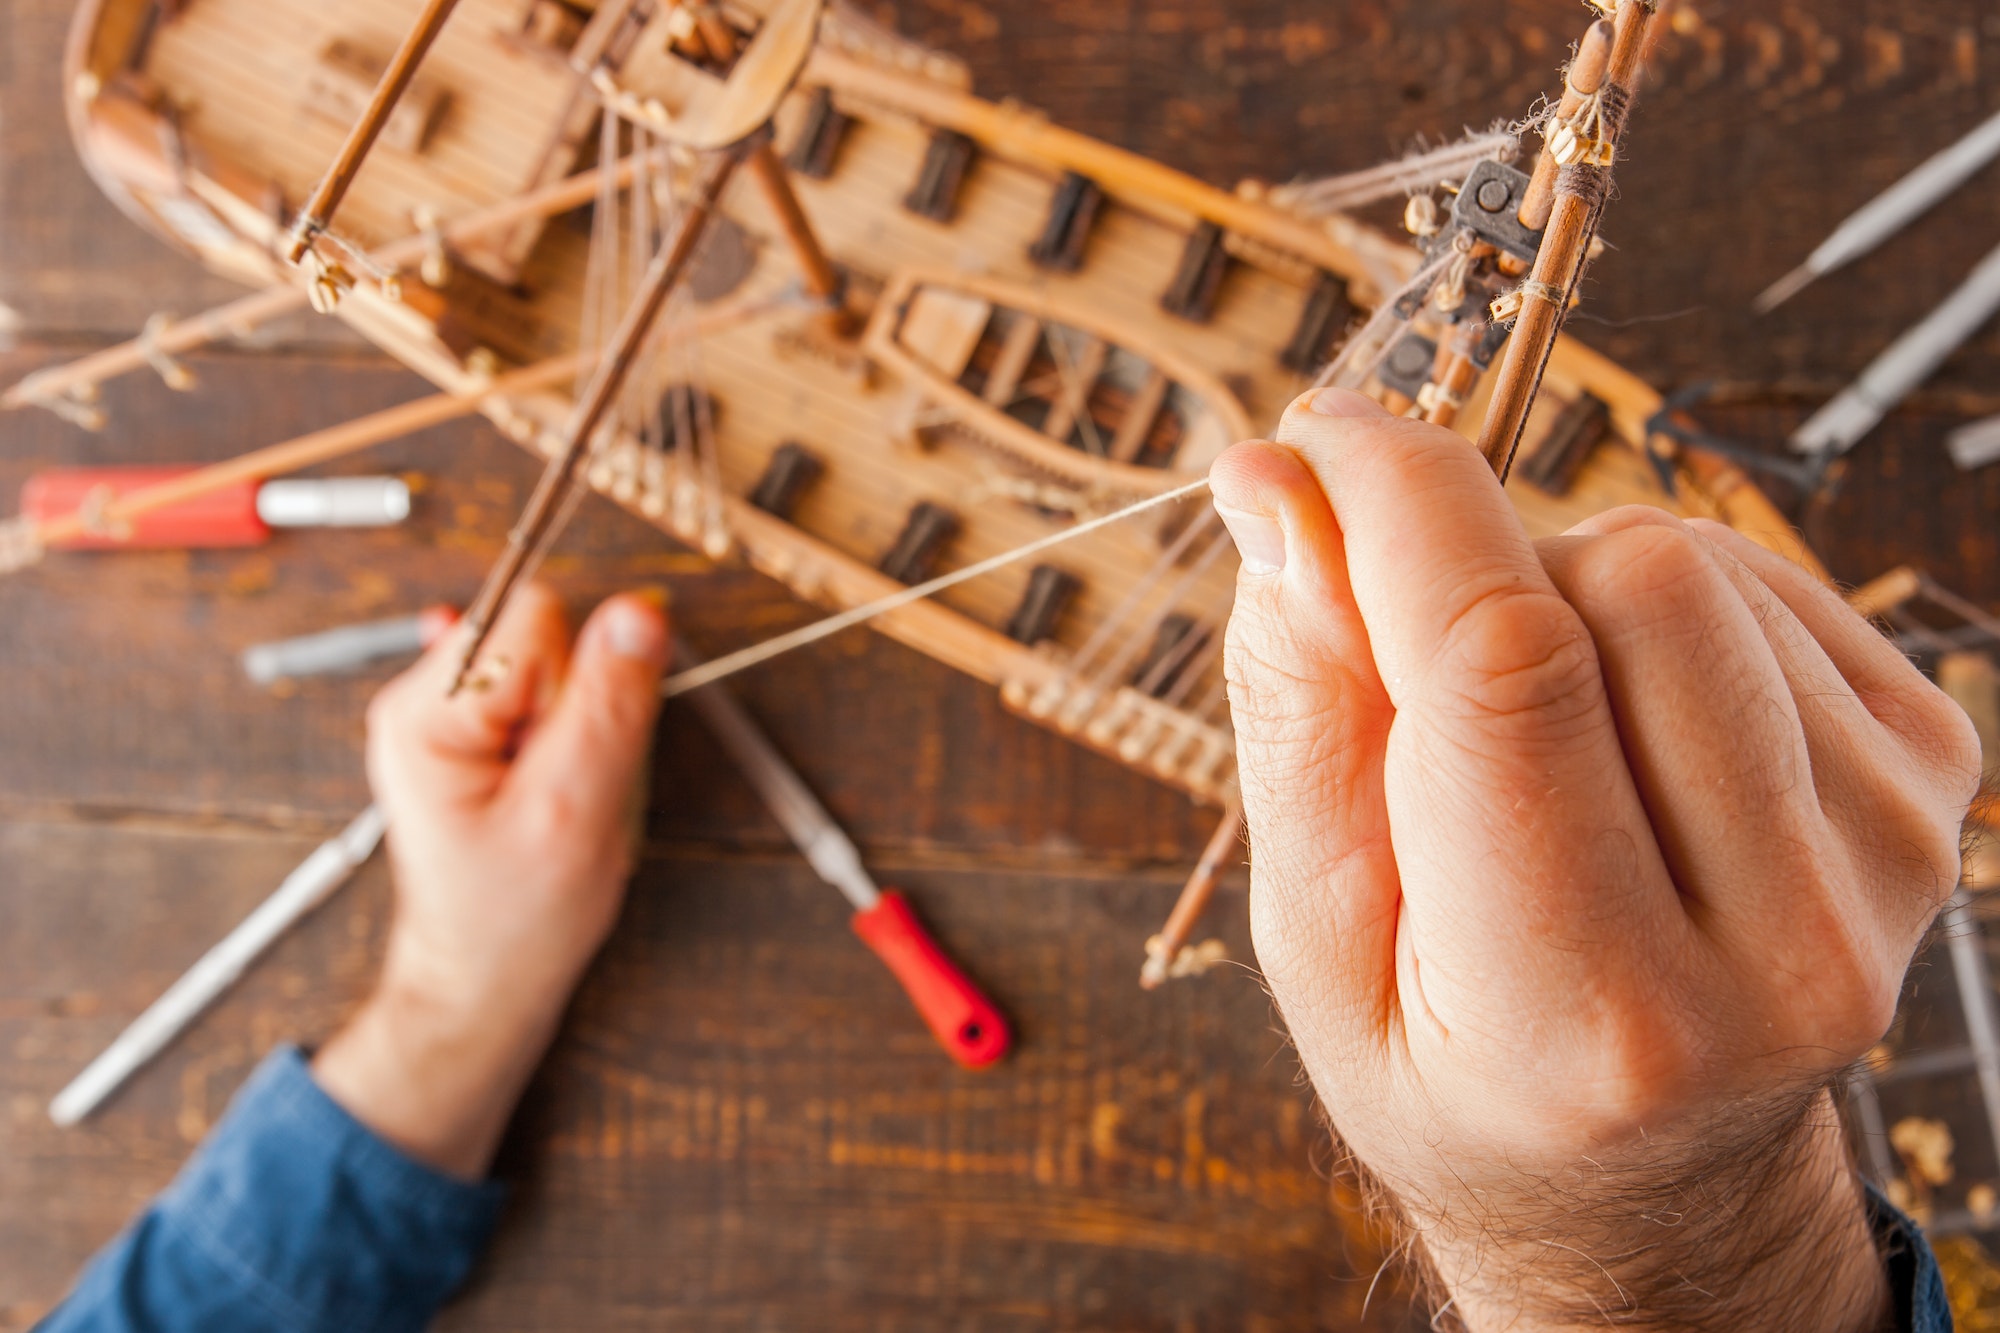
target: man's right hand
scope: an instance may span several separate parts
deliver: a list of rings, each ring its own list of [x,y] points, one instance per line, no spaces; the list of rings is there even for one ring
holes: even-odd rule
[[[1533,544],[1486,466],[1461,438],[1335,390],[1293,406],[1275,443],[1239,445],[1214,467],[1214,496],[1245,557],[1227,659],[1253,860],[1253,925],[1259,960],[1344,1142],[1389,1190],[1465,1324],[1475,1332],[1592,1327],[1873,1329],[1883,1316],[1884,1282],[1826,1088],[1887,1029],[1910,958],[1958,879],[1960,826],[1978,778],[1978,744],[1967,719],[1892,646],[1809,575],[1720,526],[1625,508]]]

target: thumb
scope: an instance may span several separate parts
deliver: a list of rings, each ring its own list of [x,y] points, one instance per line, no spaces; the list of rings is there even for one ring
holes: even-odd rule
[[[1310,1064],[1328,1040],[1345,1049],[1382,1035],[1395,1015],[1395,944],[1400,895],[1383,794],[1382,758],[1392,714],[1350,586],[1342,535],[1318,478],[1296,451],[1284,445],[1250,441],[1223,454],[1210,473],[1216,508],[1237,541],[1243,563],[1227,643],[1227,674],[1253,871],[1252,918],[1258,958]],[[1354,415],[1382,412],[1369,400],[1342,394]]]
[[[580,633],[560,696],[524,745],[511,781],[544,793],[562,793],[561,805],[577,816],[580,836],[611,836],[627,812],[627,804],[650,746],[654,724],[661,706],[660,681],[669,656],[667,624],[662,609],[642,596],[626,594],[605,601]]]

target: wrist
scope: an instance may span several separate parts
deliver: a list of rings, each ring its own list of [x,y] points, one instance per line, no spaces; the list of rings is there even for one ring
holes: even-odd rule
[[[392,968],[361,1008],[313,1060],[313,1074],[324,1090],[358,1120],[412,1158],[467,1180],[485,1177],[516,1104],[554,1035],[560,1010],[552,1007],[541,1013],[480,1012],[478,1008],[397,976]]]
[[[1440,1205],[1429,1216],[1399,1200],[1454,1314],[1469,1333],[1564,1333],[1616,1324],[1694,1332],[1752,1327],[1808,1327],[1834,1333],[1877,1333],[1890,1317],[1888,1285],[1865,1203],[1830,1096],[1821,1092],[1808,1106],[1729,1116],[1672,1147],[1651,1141],[1640,1152],[1594,1157],[1573,1170]]]

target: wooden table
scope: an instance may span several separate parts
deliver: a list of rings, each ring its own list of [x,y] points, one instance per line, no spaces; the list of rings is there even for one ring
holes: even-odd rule
[[[1179,798],[1006,716],[990,693],[905,650],[858,633],[745,677],[741,693],[891,882],[901,884],[1018,1022],[1019,1057],[981,1077],[951,1070],[714,744],[682,714],[662,724],[647,856],[617,937],[592,975],[503,1155],[518,1197],[495,1252],[444,1327],[455,1329],[1292,1329],[1413,1327],[1406,1294],[1365,1296],[1380,1251],[1326,1175],[1329,1146],[1254,970],[1234,967],[1149,997],[1133,985],[1143,939],[1159,922],[1208,825]],[[24,1329],[60,1295],[78,1264],[168,1178],[273,1043],[321,1039],[368,987],[387,910],[384,874],[371,868],[85,1130],[55,1132],[42,1114],[48,1096],[307,850],[367,800],[359,760],[361,706],[380,676],[263,693],[243,681],[235,656],[248,643],[466,596],[531,478],[526,458],[483,428],[462,424],[384,449],[365,464],[426,477],[417,520],[396,533],[293,535],[250,553],[60,558],[0,583],[0,1176],[0,1332]],[[1716,427],[1774,440],[1960,279],[2000,233],[2000,198],[1990,174],[1884,256],[1760,324],[1745,307],[1845,212],[1995,107],[2000,30],[1983,0],[1892,7],[1842,0],[1690,24],[1665,47],[1662,85],[1647,95],[1580,334],[1666,387],[1718,378],[1733,405],[1708,414]],[[1232,0],[901,0],[904,30],[966,55],[987,95],[1020,95],[1072,125],[1223,182],[1357,168],[1413,141],[1522,111],[1545,87],[1582,14],[1571,0]],[[76,168],[55,101],[65,0],[15,0],[0,11],[0,314],[18,330],[0,380],[231,294],[116,216]],[[203,357],[195,396],[137,377],[110,392],[111,429],[90,437],[39,413],[0,419],[0,495],[47,463],[212,459],[416,395],[416,382],[325,324],[297,320],[245,351]],[[1802,515],[1838,575],[1855,581],[1910,560],[1990,605],[2000,596],[2000,468],[1961,478],[1942,456],[1942,431],[1972,412],[2000,412],[2000,337],[1989,332],[1855,455],[1843,490]],[[806,613],[754,576],[713,571],[607,507],[588,509],[549,574],[580,608],[615,588],[665,581],[690,638],[716,652],[803,620]],[[1214,922],[1236,959],[1250,961],[1240,871]]]

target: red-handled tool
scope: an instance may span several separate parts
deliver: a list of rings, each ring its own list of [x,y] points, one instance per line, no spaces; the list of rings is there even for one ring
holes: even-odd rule
[[[21,501],[22,514],[43,529],[81,518],[81,531],[48,542],[59,549],[198,549],[255,546],[271,538],[273,528],[316,526],[385,526],[402,522],[410,513],[410,491],[405,482],[391,476],[268,481],[242,480],[121,519],[116,502],[169,487],[198,469],[172,466],[60,469],[35,474],[24,484]]]
[[[841,891],[855,908],[852,928],[896,976],[941,1045],[960,1065],[976,1069],[996,1063],[1011,1048],[1011,1032],[1002,1015],[930,937],[901,893],[880,890],[866,871],[856,848],[734,698],[716,685],[689,692],[687,697],[764,798],[771,811],[818,874]],[[685,667],[698,664],[682,644],[676,647]]]
[[[850,921],[855,932],[896,975],[940,1043],[961,1065],[977,1069],[1000,1060],[1011,1046],[1011,1033],[999,1012],[941,950],[916,917],[906,897],[892,890],[880,893],[876,906],[857,912]]]

